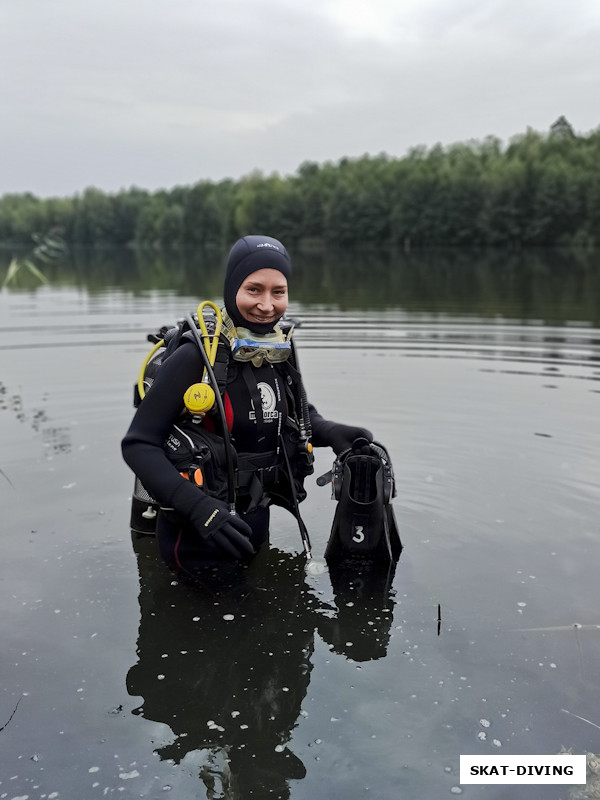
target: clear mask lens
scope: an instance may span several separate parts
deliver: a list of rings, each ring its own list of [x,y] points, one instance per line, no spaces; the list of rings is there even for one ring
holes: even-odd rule
[[[243,362],[251,361],[260,354],[264,359],[270,363],[280,363],[287,360],[291,352],[291,344],[289,341],[281,342],[260,342],[247,339],[239,339],[235,338],[231,340],[232,355],[235,360]]]

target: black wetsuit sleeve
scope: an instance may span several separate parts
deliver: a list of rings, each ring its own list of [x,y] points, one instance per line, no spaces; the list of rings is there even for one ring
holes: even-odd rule
[[[316,447],[330,446],[338,454],[351,447],[353,442],[358,438],[365,438],[368,442],[373,442],[373,435],[371,431],[361,426],[348,425],[325,419],[319,414],[314,406],[309,403],[308,407],[312,430],[312,444]]]
[[[332,427],[335,423],[325,420],[312,403],[308,403],[309,417],[311,425],[312,435],[312,445],[318,447],[330,446],[329,434]]]
[[[156,379],[136,412],[129,429],[122,442],[122,452],[125,461],[139,478],[147,490],[161,505],[174,508],[188,518],[199,499],[197,487],[182,477],[166,456],[163,447],[165,440],[183,407],[183,396],[189,386],[201,380],[203,372],[203,361],[195,343],[184,343],[164,362],[157,374]]]

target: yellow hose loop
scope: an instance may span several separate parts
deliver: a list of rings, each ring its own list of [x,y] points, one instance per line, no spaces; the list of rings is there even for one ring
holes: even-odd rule
[[[198,305],[197,314],[198,322],[202,334],[205,351],[212,367],[214,365],[216,357],[219,339],[222,327],[222,316],[219,307],[210,301],[204,301]],[[205,306],[212,308],[216,315],[216,325],[212,339],[209,335],[203,313]],[[203,377],[203,381],[207,381],[207,374],[205,368]]]
[[[204,301],[198,305],[197,315],[206,353],[212,366],[215,362],[219,338],[223,324],[221,312],[218,306],[209,301]],[[144,385],[145,372],[149,362],[155,353],[165,344],[164,339],[160,339],[150,351],[143,362],[139,373],[137,385],[140,399],[144,398],[146,393]],[[215,311],[217,321],[215,331],[211,341],[206,325],[203,314],[203,310],[205,306],[211,307]],[[203,381],[207,382],[208,378],[205,369],[204,372]]]
[[[139,373],[137,386],[140,397],[140,399],[143,399],[146,393],[145,391],[144,384],[145,371],[148,364],[152,357],[164,344],[164,339],[161,339],[150,351],[143,362]]]

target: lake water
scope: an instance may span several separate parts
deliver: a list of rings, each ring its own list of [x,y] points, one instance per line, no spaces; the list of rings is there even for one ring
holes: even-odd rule
[[[242,591],[216,595],[179,583],[156,560],[152,538],[131,539],[128,524],[133,477],[121,460],[119,444],[132,416],[132,386],[147,349],[146,334],[194,309],[199,299],[218,299],[219,275],[190,268],[181,255],[172,269],[128,256],[77,260],[40,287],[29,277],[0,293],[0,474],[1,524],[0,799],[104,797],[246,798],[428,800],[461,794],[477,798],[568,798],[570,787],[459,785],[459,754],[554,754],[564,747],[576,753],[600,752],[600,528],[600,258],[563,255],[433,254],[407,254],[390,264],[363,258],[301,259],[290,312],[302,322],[296,336],[309,397],[325,417],[368,426],[391,453],[398,487],[395,509],[405,547],[389,586],[333,584],[329,574],[306,575],[299,532],[291,515],[274,512],[270,547],[255,560]],[[317,559],[323,557],[336,503],[310,477],[303,513]],[[318,451],[315,477],[331,467],[331,451]]]

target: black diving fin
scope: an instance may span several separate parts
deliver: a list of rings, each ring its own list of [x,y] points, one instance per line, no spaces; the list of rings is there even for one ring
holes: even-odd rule
[[[394,474],[388,452],[379,442],[370,443],[362,437],[354,441],[351,447],[336,458],[331,472],[316,481],[323,486],[331,474],[332,495],[338,502],[329,539],[324,557],[328,563],[335,563],[355,556],[382,565],[394,564],[398,561],[402,548],[399,532],[391,500],[396,494]]]

